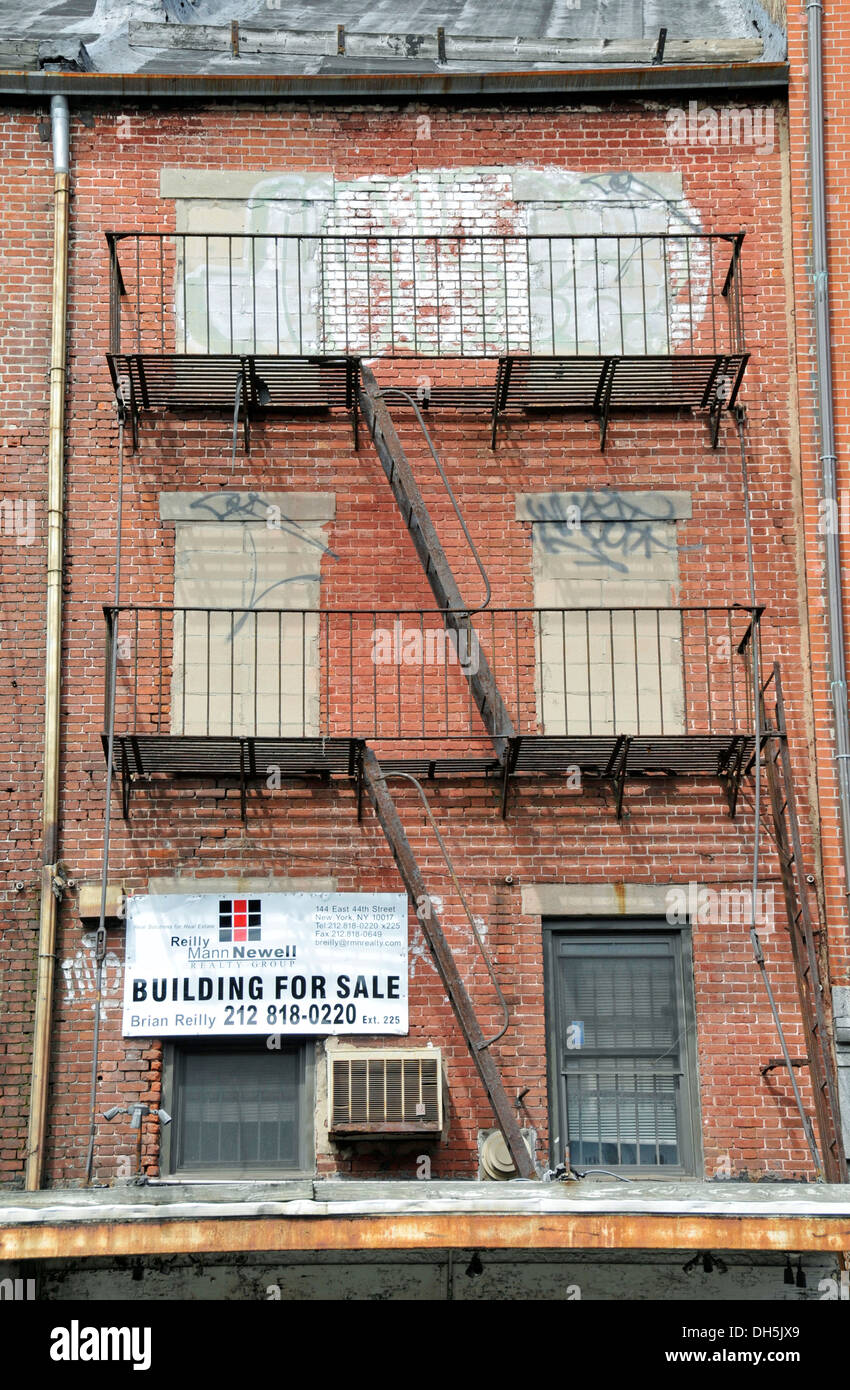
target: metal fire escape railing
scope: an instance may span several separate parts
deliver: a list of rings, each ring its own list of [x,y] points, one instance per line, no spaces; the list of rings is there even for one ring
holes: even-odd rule
[[[715,444],[721,411],[734,403],[746,364],[741,267],[742,234],[683,232],[627,235],[503,235],[107,233],[110,262],[110,367],[116,388],[123,382],[134,426],[141,409],[227,409],[240,379],[248,414],[341,407],[353,411],[361,358],[496,361],[495,381],[468,369],[426,392],[427,406],[490,412],[494,444],[499,416],[513,409],[591,410],[600,420],[603,447],[611,409],[701,408],[708,411]]]
[[[542,772],[607,778],[620,816],[627,775],[713,774],[722,780],[734,816],[743,774],[768,748],[767,769],[826,1176],[844,1175],[819,966],[806,896],[777,672],[777,725],[755,721],[754,669],[761,669],[760,607],[750,606],[631,609],[472,610],[460,591],[377,382],[360,357],[498,359],[494,388],[462,374],[425,392],[421,406],[490,409],[494,445],[499,416],[510,408],[590,409],[599,417],[603,447],[611,408],[705,407],[716,445],[721,410],[733,407],[745,365],[739,236],[581,237],[177,237],[110,234],[110,368],[117,393],[128,398],[135,437],[140,409],[244,408],[247,448],[249,418],[269,411],[344,409],[362,413],[438,607],[405,612],[111,607],[107,615],[107,736],[120,759],[125,815],[132,784],[153,774],[239,776],[244,816],[247,785],[263,775],[346,774],[356,779],[359,818],[366,790],[412,899],[469,1049],[519,1174],[534,1177],[534,1166],[388,787],[387,777],[477,772],[501,778],[503,815],[513,775]]]
[[[157,771],[176,775],[231,774],[258,781],[272,764],[299,775],[309,771],[356,776],[361,746],[367,742],[398,766],[426,775],[469,773],[503,777],[505,795],[509,779],[527,772],[573,770],[610,780],[617,790],[618,815],[627,774],[706,774],[722,778],[733,809],[740,778],[753,753],[751,667],[746,653],[761,613],[742,607],[488,609],[474,614],[448,609],[234,609],[124,605],[106,608],[106,692],[115,684],[115,733],[126,787]]]
[[[140,408],[230,408],[237,398],[249,416],[271,410],[344,408],[361,411],[439,608],[402,612],[107,608],[107,737],[120,756],[125,815],[133,782],[156,773],[239,775],[244,816],[247,784],[263,774],[348,773],[369,796],[417,912],[469,1049],[519,1174],[533,1177],[534,1166],[438,918],[413,852],[387,785],[387,776],[477,771],[501,777],[503,814],[512,775],[576,771],[610,780],[620,815],[627,774],[711,773],[722,780],[734,815],[743,773],[760,755],[752,670],[760,644],[759,607],[473,611],[463,599],[376,380],[360,356],[498,358],[494,398],[467,380],[430,391],[422,405],[491,408],[494,444],[499,415],[512,407],[591,408],[600,418],[603,447],[611,407],[700,406],[709,410],[714,445],[722,409],[733,405],[745,366],[740,265],[741,237],[589,238],[226,238],[227,278],[207,236],[200,261],[191,239],[111,234],[111,369],[117,393],[128,396],[134,435]],[[841,1168],[840,1142],[828,1126],[835,1115],[811,927],[799,873],[800,851],[789,768],[774,759],[768,771],[800,991],[827,1173]],[[715,246],[725,241],[729,255],[717,291]],[[234,244],[241,248],[242,281],[234,303]],[[153,272],[142,264],[148,240],[156,246]]]

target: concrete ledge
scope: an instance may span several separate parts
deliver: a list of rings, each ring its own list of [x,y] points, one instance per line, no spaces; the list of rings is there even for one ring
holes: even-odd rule
[[[665,916],[669,906],[671,889],[675,888],[687,894],[688,885],[664,885],[623,883],[593,884],[526,884],[521,886],[522,913],[532,916],[593,916],[612,917],[634,915]]]
[[[513,173],[512,182],[513,198],[519,202],[548,202],[561,203],[574,202],[600,204],[622,201],[651,203],[680,201],[683,196],[683,182],[681,173],[666,171],[628,171],[624,170],[597,171],[590,180],[584,171],[571,171],[554,168],[542,169],[530,169],[520,168]],[[630,181],[628,189],[617,194],[608,194],[596,181],[608,177],[615,173],[621,185],[627,177]]]
[[[212,492],[159,493],[159,511],[161,520],[198,523],[205,522],[266,522],[271,508],[279,508],[281,520],[322,523],[332,520],[335,515],[335,494],[270,492],[266,493],[217,491]]]
[[[160,172],[160,197],[175,199],[208,199],[245,201],[253,197],[266,201],[334,201],[334,177],[332,171],[313,171],[301,173],[291,171],[253,170],[226,167],[217,169],[175,168],[163,168]]]
[[[276,877],[270,874],[266,876],[234,875],[223,878],[156,877],[148,880],[148,893],[154,895],[193,894],[206,893],[228,895],[237,892],[279,893],[314,892],[336,892],[338,882],[335,877]]]
[[[549,522],[570,521],[575,524],[577,517],[582,523],[599,522],[613,522],[672,521],[691,519],[692,513],[691,493],[682,491],[627,491],[610,489],[597,491],[515,494],[516,520],[545,523]]]

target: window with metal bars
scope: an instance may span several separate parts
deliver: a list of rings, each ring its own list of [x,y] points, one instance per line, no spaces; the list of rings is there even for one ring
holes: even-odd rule
[[[307,1045],[299,1044],[273,1049],[247,1042],[243,1047],[193,1043],[171,1045],[167,1061],[165,1106],[172,1115],[172,1124],[162,1132],[167,1145],[164,1168],[173,1174],[200,1175],[211,1173],[227,1175],[298,1172],[313,1168],[312,1088]]]
[[[613,923],[600,923],[598,930],[558,929],[562,924],[552,924],[549,955],[548,1017],[555,1162],[569,1161],[575,1167],[685,1175],[695,1173],[698,1148],[693,1000],[687,944],[682,932],[648,930],[651,924],[642,922],[639,928],[612,931]]]

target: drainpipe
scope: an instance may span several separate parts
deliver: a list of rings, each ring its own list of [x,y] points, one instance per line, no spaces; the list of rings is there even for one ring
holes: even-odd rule
[[[26,1167],[26,1191],[38,1190],[42,1184],[47,1111],[48,1075],[52,1018],[58,888],[59,830],[60,682],[62,611],[64,451],[64,417],[66,378],[66,327],[70,178],[69,104],[65,96],[52,96],[51,115],[54,174],[54,239],[50,375],[46,613],[45,714],[41,892],[31,1091]]]
[[[823,499],[828,502],[829,521],[824,537],[827,591],[828,631],[828,657],[833,713],[845,883],[845,904],[850,893],[850,725],[848,719],[844,623],[838,519],[839,515],[833,405],[827,249],[823,119],[822,0],[808,0],[807,15],[809,91],[809,153],[816,361],[815,365],[820,437]]]

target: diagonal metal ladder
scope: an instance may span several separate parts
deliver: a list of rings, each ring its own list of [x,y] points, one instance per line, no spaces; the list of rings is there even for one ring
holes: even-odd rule
[[[464,1038],[519,1176],[534,1179],[537,1175],[533,1160],[522,1136],[517,1111],[510,1101],[436,911],[377,758],[369,747],[362,749],[360,769],[363,782],[408,891]],[[439,607],[447,612],[446,621],[459,633],[465,631],[471,639],[471,618],[375,377],[367,366],[363,366],[358,402],[400,511]],[[475,702],[500,762],[504,759],[515,730],[487,659],[480,653],[476,672],[463,669]]]
[[[465,603],[411,467],[394,426],[381,391],[371,370],[365,364],[361,370],[358,402],[385,473],[439,608],[446,611],[446,620],[458,633],[465,632],[468,644],[465,650],[472,650],[473,637],[469,606]],[[500,762],[504,759],[510,738],[516,736],[514,726],[484,653],[476,646],[478,670],[474,672],[464,671],[477,707]]]
[[[367,746],[362,753],[362,769],[364,784],[390,847],[402,879],[416,909],[418,918],[477,1071],[487,1094],[497,1122],[520,1177],[534,1179],[537,1175],[531,1154],[523,1139],[516,1109],[509,1100],[498,1068],[493,1058],[438,916],[378,760]]]
[[[776,841],[779,857],[791,947],[806,1044],[806,1062],[810,1072],[824,1180],[837,1183],[848,1182],[847,1162],[842,1139],[837,1084],[828,1029],[831,1013],[828,981],[820,965],[804,870],[779,666],[775,664],[761,691],[764,758]],[[775,699],[774,719],[767,716],[766,695],[772,685]]]

